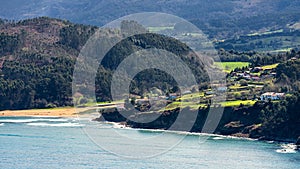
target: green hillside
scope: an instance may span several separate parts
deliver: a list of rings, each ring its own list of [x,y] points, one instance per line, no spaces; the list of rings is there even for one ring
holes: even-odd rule
[[[8,22],[0,25],[0,40],[1,45],[0,58],[0,98],[0,109],[16,109],[39,108],[63,106],[72,105],[72,84],[74,65],[81,49],[88,39],[96,31],[100,29],[98,27],[76,24],[66,21],[44,17],[15,22]],[[195,75],[197,81],[207,81],[207,77],[200,62],[186,45],[175,39],[156,34],[148,33],[127,38],[114,46],[107,54],[99,67],[96,79],[96,89],[97,101],[107,101],[111,100],[110,89],[110,81],[115,70],[122,61],[131,54],[139,50],[151,47],[167,50],[181,57],[183,61],[187,64]],[[166,92],[170,89],[176,87],[176,83],[171,76],[161,71],[153,69],[149,69],[140,73],[134,78],[130,89],[132,93],[141,95],[152,87],[158,87]],[[80,85],[77,95],[80,96],[82,91],[92,91],[93,89],[88,82],[83,81]],[[101,30],[101,33],[110,35],[120,39],[123,35],[119,31],[109,30]],[[87,97],[79,100],[83,103],[87,102],[91,98]],[[89,71],[88,64],[85,71]]]

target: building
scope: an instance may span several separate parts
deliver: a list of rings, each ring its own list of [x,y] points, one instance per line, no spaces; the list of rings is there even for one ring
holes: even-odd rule
[[[263,68],[261,67],[255,67],[250,71],[253,73],[257,73],[263,70]]]
[[[260,96],[260,99],[265,101],[270,100],[280,100],[286,95],[283,93],[268,92],[265,93]]]
[[[137,105],[141,105],[150,104],[150,100],[148,99],[136,99],[135,102]]]
[[[166,100],[173,100],[178,98],[176,97],[178,97],[176,93],[173,93],[169,94],[169,97],[166,97]]]
[[[293,61],[297,60],[297,58],[296,57],[292,57],[292,58],[288,60]]]
[[[221,86],[223,87],[218,87],[217,90],[219,92],[226,92],[228,88],[225,86]]]
[[[260,77],[254,76],[250,78],[254,81],[259,81],[260,79]]]
[[[206,90],[205,95],[212,95],[216,93],[213,91],[207,91]]]

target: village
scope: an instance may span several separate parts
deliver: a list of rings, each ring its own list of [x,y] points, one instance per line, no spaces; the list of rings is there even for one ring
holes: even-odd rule
[[[180,108],[189,107],[193,109],[205,108],[209,106],[235,107],[244,106],[251,106],[258,102],[278,101],[284,98],[288,93],[270,90],[268,86],[272,86],[276,76],[276,72],[275,70],[278,64],[274,64],[261,67],[252,67],[248,66],[244,67],[237,67],[227,73],[226,80],[227,80],[226,84],[220,84],[216,83],[208,84],[203,87],[195,86],[182,92],[166,93],[157,88],[153,88],[143,96],[135,95],[131,94],[128,99],[124,101],[108,103],[101,103],[97,105],[101,109],[113,109],[117,108],[118,110],[134,108],[140,111],[160,111],[171,110],[180,107]],[[216,96],[225,94],[226,97],[220,102],[212,102],[212,99]]]

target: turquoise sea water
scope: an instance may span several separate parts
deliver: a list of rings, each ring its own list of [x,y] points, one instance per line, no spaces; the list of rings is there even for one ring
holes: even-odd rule
[[[182,142],[165,153],[149,158],[138,159],[121,157],[105,150],[92,141],[83,130],[84,126],[92,124],[95,128],[104,131],[117,126],[113,124],[102,124],[85,120],[66,119],[53,117],[0,117],[0,168],[71,168],[75,169],[80,168],[206,168],[214,168],[218,169],[235,168],[255,169],[262,168],[279,169],[283,168],[288,169],[295,169],[300,167],[300,153],[292,150],[288,145],[277,143],[272,143],[234,138],[228,138],[217,136],[211,136],[203,143],[199,144],[199,138],[204,137],[199,135],[187,135]],[[116,128],[117,132],[128,137],[139,135],[140,139],[145,138],[153,137],[162,132],[154,131]],[[127,151],[130,153],[139,148],[133,143],[124,141],[110,136],[109,132],[102,132],[106,134],[99,135],[98,141],[107,138],[111,139],[110,146],[114,146],[119,147],[125,144],[130,147]],[[166,143],[170,140],[181,136],[181,134],[175,132],[164,135],[162,142]],[[150,147],[154,149],[158,147]]]

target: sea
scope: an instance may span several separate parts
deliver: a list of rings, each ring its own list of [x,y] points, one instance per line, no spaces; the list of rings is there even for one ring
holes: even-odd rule
[[[300,153],[294,149],[295,145],[286,143],[270,142],[215,135],[202,134],[171,131],[136,129],[132,129],[115,123],[95,122],[88,118],[35,117],[0,117],[0,169],[45,168],[69,168],[73,169],[88,168],[118,168],[123,169],[130,168],[177,168],[182,169],[186,168],[209,169],[294,169],[300,168]]]

